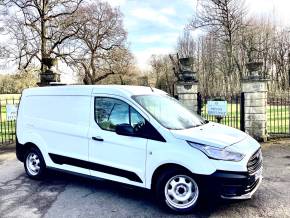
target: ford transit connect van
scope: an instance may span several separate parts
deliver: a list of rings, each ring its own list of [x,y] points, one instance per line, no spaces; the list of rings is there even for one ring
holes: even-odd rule
[[[43,177],[47,168],[57,169],[85,175],[107,179],[153,190],[160,205],[179,212],[190,212],[199,201],[201,196],[214,193],[225,199],[248,199],[254,194],[262,180],[262,156],[259,143],[248,135],[236,129],[208,121],[183,107],[179,102],[160,90],[147,87],[110,85],[104,86],[70,86],[33,88],[24,90],[20,102],[17,121],[17,139],[16,152],[18,159],[24,163],[25,170],[28,176],[33,179],[39,179]]]

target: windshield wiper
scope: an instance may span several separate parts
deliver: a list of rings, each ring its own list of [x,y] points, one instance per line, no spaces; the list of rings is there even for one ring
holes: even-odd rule
[[[191,128],[199,127],[203,125],[204,124],[196,124],[198,125],[193,125]]]
[[[209,121],[207,120],[203,120],[205,121],[201,122],[201,124],[193,125],[192,128],[199,127],[205,124],[209,123]]]

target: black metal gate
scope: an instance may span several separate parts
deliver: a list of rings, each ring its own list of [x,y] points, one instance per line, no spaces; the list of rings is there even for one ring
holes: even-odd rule
[[[270,93],[268,94],[267,105],[267,125],[268,133],[271,138],[280,137],[290,137],[290,90],[286,92],[276,93]]]
[[[2,94],[2,99],[0,99],[0,145],[14,143],[16,139],[16,122],[15,118],[16,118],[15,110],[14,109],[11,113],[11,109],[9,112],[9,106],[17,107],[19,103],[19,97],[18,95],[12,96],[12,97],[8,95],[8,98],[4,98],[3,95]]]
[[[206,119],[210,121],[216,122],[239,129],[243,131],[244,131],[244,93],[241,93],[241,95],[236,95],[224,97],[218,96],[202,96],[199,92],[198,95],[198,114],[199,114]],[[222,118],[208,114],[207,106],[207,102],[210,100],[218,100],[223,100],[227,101],[227,112],[226,116]]]

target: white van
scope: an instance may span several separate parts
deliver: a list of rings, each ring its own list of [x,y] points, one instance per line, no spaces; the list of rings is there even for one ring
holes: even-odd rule
[[[107,179],[153,190],[160,205],[179,212],[189,212],[195,207],[202,195],[214,194],[229,199],[249,199],[257,189],[262,180],[262,157],[260,144],[248,135],[236,129],[210,122],[191,112],[184,107],[176,100],[160,90],[147,87],[110,85],[104,86],[92,85],[94,86],[69,86],[34,88],[24,90],[20,102],[17,121],[17,140],[16,153],[19,160],[23,162],[27,175],[33,179],[40,179],[44,174],[46,169],[50,168]]]

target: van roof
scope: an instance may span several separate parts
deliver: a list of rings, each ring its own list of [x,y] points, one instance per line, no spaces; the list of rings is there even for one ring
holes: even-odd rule
[[[119,95],[123,96],[130,97],[133,95],[139,95],[154,94],[165,95],[166,93],[164,91],[146,86],[139,86],[119,85],[69,85],[65,86],[57,86],[39,87],[26,89],[22,92],[24,96],[33,95],[89,95],[89,96],[94,93],[97,94],[106,94]]]

